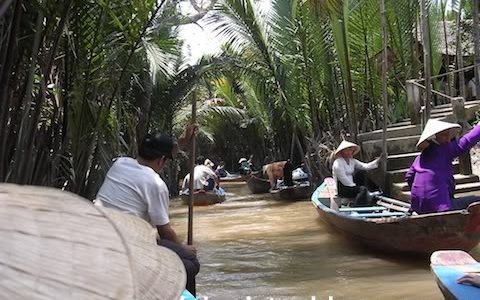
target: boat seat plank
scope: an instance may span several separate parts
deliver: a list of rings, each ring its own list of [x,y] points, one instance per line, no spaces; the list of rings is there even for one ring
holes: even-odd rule
[[[391,217],[395,217],[406,216],[406,214],[402,212],[391,212],[371,213],[358,213],[354,212],[354,214],[350,214],[350,216],[358,218],[374,218]]]
[[[350,207],[340,208],[340,212],[353,212],[351,211],[361,212],[380,211],[386,210],[387,208],[388,207],[380,206],[372,206],[368,207]]]
[[[410,203],[405,202],[393,199],[388,197],[382,196],[377,196],[377,198],[384,202],[393,204],[398,206],[407,207],[405,208],[410,208]]]
[[[398,211],[405,212],[405,213],[409,211],[409,208],[402,206],[395,205],[390,203],[388,203],[381,201],[377,201],[377,203],[376,204],[384,207],[390,209]]]

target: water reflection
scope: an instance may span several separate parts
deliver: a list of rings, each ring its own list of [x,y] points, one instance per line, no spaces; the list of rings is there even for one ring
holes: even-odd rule
[[[320,220],[310,201],[289,203],[271,200],[270,195],[250,195],[245,185],[236,184],[226,188],[227,202],[213,206],[195,208],[194,231],[194,242],[198,249],[202,267],[201,272],[197,278],[197,291],[200,296],[208,296],[208,300],[233,299],[245,299],[250,296],[254,299],[310,299],[315,295],[317,300],[326,299],[331,295],[335,299],[442,299],[441,295],[430,272],[428,256],[410,256],[388,255],[366,249],[332,233]],[[180,236],[186,236],[187,220],[187,208],[178,201],[172,201],[171,215],[173,224]],[[472,253],[478,257],[478,249]]]

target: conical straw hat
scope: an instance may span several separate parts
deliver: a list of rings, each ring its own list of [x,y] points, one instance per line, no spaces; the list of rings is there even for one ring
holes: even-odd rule
[[[355,149],[354,155],[358,153],[360,151],[360,147],[356,144],[345,140],[343,140],[339,145],[334,154],[337,155],[343,150],[352,147],[356,148]]]
[[[461,126],[457,124],[451,123],[446,122],[433,119],[429,119],[416,146],[418,150],[422,150],[424,149],[428,146],[427,141],[428,139],[441,132],[446,130],[453,129],[460,130]]]
[[[0,184],[0,266],[2,277],[0,281],[0,294],[2,299],[117,299],[122,300],[179,299],[186,283],[186,272],[181,260],[174,252],[156,244],[156,235],[151,226],[140,218],[109,209],[97,207],[79,196],[56,189],[5,184]]]

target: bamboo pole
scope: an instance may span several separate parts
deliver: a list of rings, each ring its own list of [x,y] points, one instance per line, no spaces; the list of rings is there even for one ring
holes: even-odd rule
[[[383,48],[382,59],[382,87],[383,109],[383,121],[382,144],[382,159],[381,161],[383,174],[386,174],[387,168],[387,157],[388,153],[387,148],[387,136],[388,114],[388,61],[388,43],[387,20],[385,4],[385,0],[380,0],[380,4],[382,39]],[[383,188],[385,191],[386,187],[386,176],[384,176],[382,180]]]
[[[194,177],[195,161],[195,157],[196,139],[194,134],[191,141],[190,156],[190,170],[189,191],[189,195],[188,218],[188,227],[187,244],[192,246],[193,242],[193,214],[194,192]],[[196,123],[196,93],[197,92],[193,91],[192,96],[192,117],[191,119],[192,125]]]
[[[442,0],[441,3],[442,18],[443,32],[445,45],[446,61],[446,65],[447,75],[450,69],[449,46],[448,48],[448,35],[446,25],[446,10],[447,0]],[[445,80],[445,92],[447,95],[451,95],[450,86],[451,88],[450,81],[450,76],[446,75],[448,76]]]
[[[425,85],[426,87],[424,100],[425,98],[425,122],[430,117],[431,103],[431,97],[432,99],[431,90],[431,61],[430,36],[428,28],[428,9],[425,0],[420,0],[421,23],[422,41],[424,56],[424,69]]]
[[[463,70],[464,66],[463,59],[463,55],[461,33],[461,12],[463,5],[463,0],[459,0],[459,6],[456,18],[456,54],[456,68],[457,70],[461,70],[459,73],[459,77],[458,81],[460,92],[460,96],[464,98],[465,100],[466,96],[465,81],[465,76]]]
[[[475,57],[474,61],[476,66],[474,70],[475,76],[475,80],[476,96],[477,100],[480,92],[480,67],[478,66],[480,63],[480,38],[479,9],[480,1],[478,0],[473,0],[473,20],[474,42],[474,49]]]

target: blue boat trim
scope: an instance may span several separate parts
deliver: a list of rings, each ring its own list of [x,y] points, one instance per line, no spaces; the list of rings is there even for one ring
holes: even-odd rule
[[[458,299],[466,299],[464,300],[478,299],[480,292],[479,288],[468,285],[462,284],[458,284],[457,281],[459,278],[465,275],[465,273],[454,266],[432,266],[432,269],[436,276],[449,291],[452,294]],[[478,264],[478,268],[477,272],[480,272],[480,264]]]
[[[180,299],[183,300],[196,300],[198,299],[194,297],[188,290],[184,290],[182,294]]]

